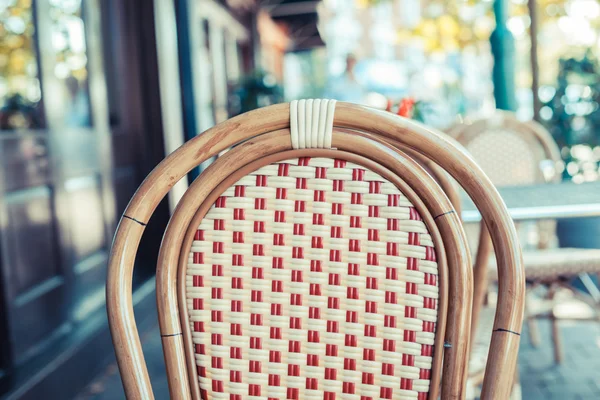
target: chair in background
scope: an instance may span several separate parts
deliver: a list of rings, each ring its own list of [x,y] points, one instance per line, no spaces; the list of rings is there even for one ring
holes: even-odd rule
[[[507,186],[530,185],[544,183],[552,184],[560,181],[563,164],[558,147],[548,131],[537,122],[519,122],[511,112],[498,111],[493,117],[455,126],[447,132],[465,147],[496,186]],[[552,302],[559,286],[573,289],[569,284],[574,278],[581,276],[586,285],[592,284],[587,274],[600,274],[600,249],[556,248],[556,221],[539,221],[516,224],[524,251],[524,261],[527,279],[530,289],[542,284],[549,288],[545,296]],[[526,304],[526,319],[532,344],[539,345],[540,340],[535,318],[549,317],[551,321],[555,362],[560,363],[562,358],[558,321],[553,307],[546,315],[527,312],[528,308]],[[487,287],[487,269],[475,271],[475,289],[474,302],[476,307],[483,302],[484,290],[477,290]],[[495,279],[495,262],[492,258],[489,264],[490,278]],[[598,313],[600,309],[592,299],[583,298]],[[485,241],[485,232],[481,233]],[[575,288],[574,293],[580,295]],[[486,266],[485,261],[480,264]]]
[[[398,398],[437,399],[441,382],[442,398],[464,398],[472,299],[472,275],[470,257],[460,219],[440,186],[413,159],[396,150],[394,142],[420,154],[451,174],[471,196],[492,229],[491,238],[498,250],[500,291],[482,397],[486,399],[507,399],[514,376],[523,311],[524,278],[516,229],[492,184],[465,152],[438,133],[396,116],[352,104],[308,100],[259,109],[225,121],[182,146],[157,166],[137,191],[121,219],[112,250],[107,285],[107,309],[120,372],[128,399],[153,399],[133,313],[131,295],[132,274],[137,248],[147,220],[175,182],[200,163],[233,145],[192,183],[170,220],[160,250],[157,274],[157,305],[171,397],[175,399],[226,398],[239,399],[254,398]]]

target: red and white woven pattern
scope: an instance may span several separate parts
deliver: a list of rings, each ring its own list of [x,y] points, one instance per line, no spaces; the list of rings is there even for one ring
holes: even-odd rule
[[[201,391],[205,398],[242,400],[251,398],[270,399],[426,399],[430,384],[438,295],[438,273],[432,239],[417,210],[394,185],[374,172],[346,161],[322,158],[301,158],[268,165],[241,179],[216,201],[197,230],[189,257],[186,286],[187,303]]]

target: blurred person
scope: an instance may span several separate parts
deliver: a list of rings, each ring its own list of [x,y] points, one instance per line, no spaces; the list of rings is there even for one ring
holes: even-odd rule
[[[328,83],[323,97],[327,98],[356,103],[364,103],[367,95],[367,92],[361,84],[357,80],[354,71],[357,61],[356,57],[352,54],[349,54],[346,59],[346,68],[343,74],[333,79]]]
[[[86,89],[75,76],[69,75],[65,80],[66,89],[69,102],[68,105],[68,110],[65,119],[67,126],[76,127],[89,126],[91,123],[90,107],[89,100]]]

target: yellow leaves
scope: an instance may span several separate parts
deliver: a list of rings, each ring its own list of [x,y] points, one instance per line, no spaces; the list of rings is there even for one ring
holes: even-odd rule
[[[419,25],[415,29],[415,34],[422,37],[430,37],[438,35],[438,28],[435,20],[431,19],[423,19]]]
[[[495,27],[495,24],[493,20],[490,16],[487,16],[482,18],[475,20],[472,32],[476,40],[485,40],[489,39],[491,33]]]
[[[458,22],[455,17],[447,14],[438,18],[437,21],[438,30],[442,36],[449,36],[456,37],[460,31],[460,27]]]
[[[17,49],[12,52],[8,62],[8,69],[11,74],[18,75],[26,75],[26,68],[28,64],[31,59],[31,55],[29,52],[22,49]]]
[[[407,29],[399,29],[396,34],[396,43],[399,44],[403,44],[408,43],[415,39],[412,31]]]
[[[455,51],[469,45],[478,40],[487,39],[493,27],[488,18],[480,18],[475,21],[475,30],[470,26],[458,20],[455,15],[445,14],[437,18],[429,18],[423,19],[419,25],[412,32],[412,40],[418,39],[422,41],[427,52],[448,51]],[[398,31],[398,41],[407,42],[410,38],[409,34],[405,31]]]

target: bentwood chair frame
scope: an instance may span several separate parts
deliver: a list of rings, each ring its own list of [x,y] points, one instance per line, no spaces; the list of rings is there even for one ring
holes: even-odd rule
[[[201,398],[195,371],[185,296],[185,265],[197,226],[219,195],[241,177],[262,166],[276,161],[308,156],[346,159],[380,173],[396,185],[419,209],[435,243],[440,277],[440,293],[438,326],[436,334],[429,399],[437,398],[437,384],[442,374],[442,398],[463,398],[469,346],[472,296],[472,275],[469,255],[459,217],[438,185],[409,157],[404,157],[397,147],[431,161],[452,175],[473,199],[488,227],[498,260],[499,288],[498,304],[482,395],[483,399],[504,399],[509,397],[515,370],[523,315],[524,275],[516,230],[499,195],[489,180],[467,153],[443,135],[420,125],[391,114],[348,103],[337,103],[334,113],[328,114],[332,128],[330,149],[299,149],[289,131],[296,105],[282,104],[253,111],[231,119],[212,128],[187,143],[163,160],[140,186],[123,215],[116,234],[110,259],[107,287],[107,304],[111,331],[126,395],[133,399],[151,399],[153,395],[134,318],[131,293],[134,260],[143,231],[154,210],[173,185],[195,166],[226,149],[236,146],[215,162],[190,187],[171,219],[161,246],[157,274],[157,295],[161,333],[171,395],[175,399]]]
[[[518,120],[513,113],[497,110],[493,117],[455,125],[449,130],[448,134],[467,148],[472,141],[490,130],[508,131],[526,143],[532,158],[534,171],[529,178],[532,184],[546,183],[550,184],[560,182],[563,163],[559,148],[549,132],[541,125],[534,121],[525,122]],[[576,290],[569,286],[569,279],[581,273],[600,273],[600,251],[593,249],[558,248],[548,254],[544,253],[555,235],[556,221],[544,220],[537,223],[539,236],[538,253],[527,253],[524,262],[526,279],[531,289],[543,284],[548,286],[547,299],[552,300],[559,287],[566,287],[578,295]],[[482,225],[474,271],[474,316],[479,314],[487,291],[490,261],[492,250],[484,225]],[[555,361],[559,363],[563,360],[557,316],[552,308],[548,315],[552,324],[552,336]],[[536,346],[540,343],[539,333],[535,321],[540,315],[526,313],[525,319],[529,327],[529,334],[532,344]],[[556,257],[564,254],[563,267],[556,270],[541,266],[545,257],[548,264],[554,264]],[[600,314],[598,301],[582,296],[578,296],[595,310],[598,318]],[[534,265],[530,264],[528,255],[535,256]],[[586,264],[586,268],[580,268],[579,264]],[[570,269],[574,271],[570,273],[564,273]],[[589,261],[595,257],[597,262]],[[586,284],[585,276],[582,282]]]

